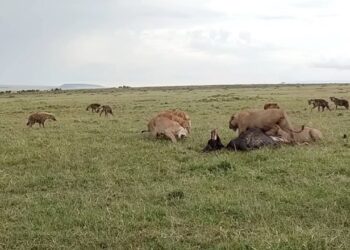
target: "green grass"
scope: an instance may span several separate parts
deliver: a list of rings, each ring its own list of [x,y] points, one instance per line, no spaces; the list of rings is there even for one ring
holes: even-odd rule
[[[136,249],[339,249],[350,249],[350,143],[342,138],[343,134],[349,135],[350,111],[343,110],[319,112],[310,110],[306,99],[340,96],[350,99],[350,85],[315,85],[307,86],[178,88],[142,89],[120,89],[50,93],[5,94],[0,96],[0,223],[0,249]],[[262,108],[265,102],[277,101],[287,112],[295,125],[303,124],[321,129],[325,138],[321,143],[304,146],[286,146],[275,149],[265,149],[244,153],[229,152],[225,150],[215,153],[201,153],[209,138],[211,129],[217,127],[225,145],[236,136],[227,126],[231,114],[245,108]],[[193,128],[190,137],[176,144],[166,140],[156,140],[140,131],[146,128],[147,121],[157,112],[169,108],[181,108],[191,115]],[[55,113],[58,122],[47,122],[45,129],[39,129],[37,124],[31,130],[25,126],[28,115],[35,111],[45,111]],[[84,110],[92,101],[111,105],[115,115],[108,119]]]

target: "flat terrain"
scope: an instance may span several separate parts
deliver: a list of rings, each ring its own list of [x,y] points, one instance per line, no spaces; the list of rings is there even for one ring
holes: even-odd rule
[[[306,99],[313,98],[345,97],[350,101],[350,85],[309,85],[303,86],[221,87],[140,89],[118,89],[83,91],[0,94],[0,249],[186,249],[350,249],[350,142],[342,137],[345,133],[350,137],[350,110],[311,111]],[[287,111],[294,125],[303,124],[321,129],[325,137],[323,142],[311,145],[281,147],[276,149],[265,149],[242,153],[223,151],[216,153],[202,153],[201,149],[206,145],[212,128],[217,128],[225,144],[237,135],[227,127],[229,119],[233,113],[245,108],[261,108],[267,102],[276,101]],[[179,108],[188,112],[192,119],[193,130],[190,137],[176,144],[166,140],[157,140],[139,132],[146,128],[147,120],[159,111],[171,108]],[[39,129],[38,124],[31,129],[26,127],[26,121],[29,114],[36,111],[45,111],[55,113],[58,122],[47,122],[45,129]],[[93,102],[112,105],[115,116],[107,118],[85,111],[86,106]],[[184,193],[182,198],[175,195]]]

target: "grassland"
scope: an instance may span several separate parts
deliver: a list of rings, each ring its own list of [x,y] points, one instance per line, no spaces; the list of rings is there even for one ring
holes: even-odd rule
[[[198,88],[120,89],[51,93],[5,94],[0,96],[0,249],[200,249],[350,249],[350,146],[343,134],[350,135],[350,110],[345,110],[318,112],[309,110],[306,99],[340,96],[350,99],[350,85],[314,85],[310,86],[281,86],[236,88],[224,87]],[[320,129],[325,137],[323,142],[312,145],[259,150],[246,153],[222,152],[205,154],[200,151],[205,146],[212,128],[217,127],[224,143],[236,136],[227,126],[231,114],[245,108],[260,108],[268,101],[276,101],[288,112],[294,124],[306,124]],[[140,132],[154,113],[167,108],[182,108],[191,115],[193,128],[191,136],[185,140],[175,144],[165,140],[156,140]],[[35,111],[45,111],[55,113],[58,122],[48,122],[45,129],[34,128],[30,129],[25,126],[27,115]],[[84,110],[92,102],[106,103],[113,107],[115,115],[108,119]],[[170,196],[172,192],[183,192],[184,196],[179,198]]]

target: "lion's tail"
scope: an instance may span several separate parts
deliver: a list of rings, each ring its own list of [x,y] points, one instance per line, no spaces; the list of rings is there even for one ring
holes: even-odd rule
[[[150,132],[149,130],[142,130],[141,133]]]

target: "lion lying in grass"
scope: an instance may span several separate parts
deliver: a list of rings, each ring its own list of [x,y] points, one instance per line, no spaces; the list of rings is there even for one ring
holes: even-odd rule
[[[44,112],[38,112],[31,114],[28,118],[27,126],[32,127],[35,123],[39,123],[39,127],[43,126],[42,127],[44,128],[45,127],[44,125],[46,120],[51,120],[56,121],[56,119],[54,115],[50,113]]]
[[[185,112],[180,110],[174,109],[170,110],[167,110],[159,112],[156,116],[159,117],[161,116],[169,118],[169,119],[177,122],[188,131],[189,134],[191,131],[191,121],[189,115]]]
[[[302,132],[298,133],[292,132],[293,134],[293,139],[290,135],[290,134],[281,129],[277,124],[276,126],[276,130],[277,128],[276,134],[282,138],[290,143],[297,143],[297,144],[313,142],[320,140],[323,138],[321,131],[315,128],[308,127],[304,127],[304,129]]]
[[[172,140],[173,143],[177,142],[176,137],[180,139],[183,137],[187,137],[191,130],[191,121],[189,115],[183,111],[175,109],[167,110],[159,112],[156,116],[149,121],[148,125],[148,130],[141,132],[150,132],[154,137],[158,137],[163,135]]]
[[[168,118],[164,116],[156,116],[149,121],[148,126],[148,130],[141,131],[144,132],[149,132],[156,138],[163,135],[168,138],[174,143],[178,142],[177,141],[176,136],[179,140],[183,137],[187,137],[188,135],[188,131],[177,122]]]

